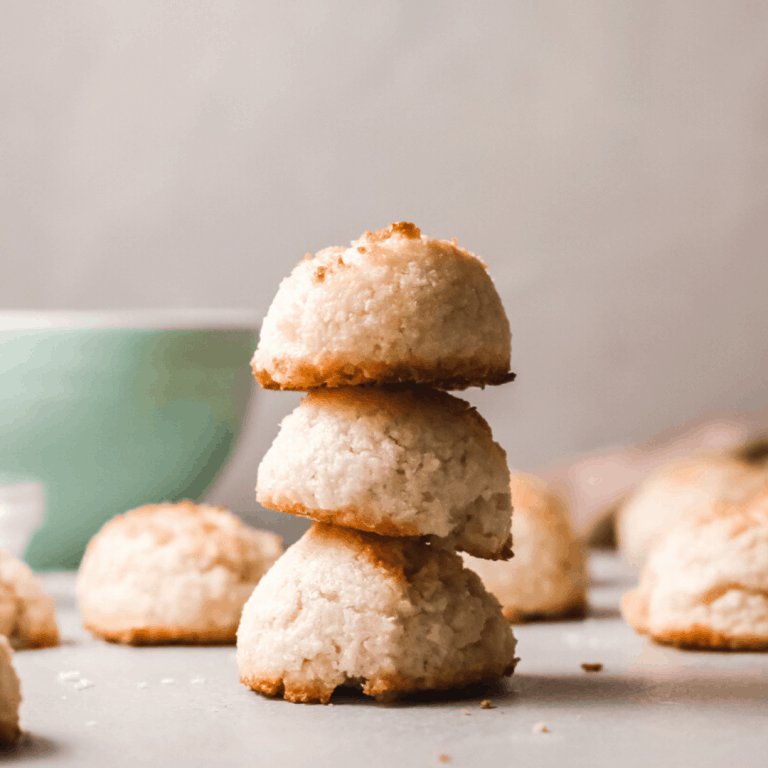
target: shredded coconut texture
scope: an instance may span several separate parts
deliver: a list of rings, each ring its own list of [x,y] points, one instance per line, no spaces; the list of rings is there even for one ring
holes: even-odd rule
[[[530,475],[515,472],[510,483],[513,510],[512,533],[515,545],[513,558],[507,562],[489,562],[465,556],[465,564],[480,575],[487,589],[499,599],[505,615],[510,621],[519,622],[537,619],[584,615],[586,611],[586,576],[581,548],[573,533],[566,508],[557,496],[549,491],[544,481]]]
[[[625,595],[622,601],[622,610],[628,624],[660,641],[685,647],[768,650],[768,483],[745,499],[735,502],[721,501],[711,509],[685,517],[666,531],[653,547],[641,575],[639,587]]]
[[[42,582],[25,563],[19,560],[6,550],[0,550],[0,635],[6,636],[13,647],[17,649],[41,648],[59,645],[59,633],[55,615],[55,600],[45,592]]]
[[[412,691],[453,687],[512,674],[515,663],[515,640],[496,599],[486,591],[477,575],[463,567],[458,554],[411,539],[392,538],[316,523],[299,542],[292,546],[260,583],[245,606],[238,633],[237,657],[241,681],[259,692],[298,702],[327,702],[338,686],[353,685],[380,699],[392,698]]]
[[[283,420],[280,431],[258,470],[257,500],[264,506],[339,525],[390,535],[422,536],[432,535],[446,539],[446,543],[484,558],[504,558],[510,556],[510,526],[512,510],[505,451],[493,441],[490,427],[467,402],[435,390],[395,391],[343,388],[312,391],[297,409]]]
[[[282,551],[279,537],[272,533],[250,529],[227,510],[182,502],[146,506],[112,518],[89,543],[78,575],[77,592],[83,624],[91,632],[110,640],[135,644],[173,642],[233,642],[242,607],[256,584]]]
[[[329,247],[299,263],[281,285],[262,325],[259,344],[251,364],[256,378],[264,388],[305,390],[314,387],[407,382],[427,384],[444,389],[462,389],[468,386],[505,383],[515,377],[510,372],[511,333],[502,303],[481,259],[449,242],[427,238],[412,224],[402,222],[373,233],[367,232],[348,248]]]

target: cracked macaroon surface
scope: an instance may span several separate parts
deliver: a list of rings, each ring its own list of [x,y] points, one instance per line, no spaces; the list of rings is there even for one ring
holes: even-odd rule
[[[648,634],[658,641],[683,647],[744,650],[768,650],[768,482],[740,502],[721,501],[712,508],[683,518],[660,537],[652,549],[641,575],[639,586],[622,597],[622,611],[627,622],[639,632]]]
[[[256,584],[282,552],[280,538],[273,533],[251,529],[226,510],[187,502],[143,506],[113,518],[90,541],[79,570],[76,591],[84,627],[94,634],[111,641],[135,644],[168,643],[233,643],[242,608]]]
[[[16,558],[6,550],[0,550],[0,634],[7,637],[14,649],[26,649],[56,646],[59,642],[59,632],[57,624],[54,598],[46,593],[42,582],[24,562]]]
[[[515,378],[510,372],[511,332],[502,303],[482,260],[451,242],[427,238],[413,224],[402,222],[365,234],[347,248],[331,246],[300,262],[281,284],[261,327],[259,344],[252,361],[254,375],[263,388],[302,390],[316,387],[409,382],[450,390],[504,383]]]
[[[572,531],[567,510],[560,499],[548,490],[545,482],[534,476],[521,473],[511,475],[510,486],[513,511],[512,534],[514,542],[514,557],[506,562],[491,562],[464,555],[465,564],[480,575],[487,589],[499,599],[506,618],[513,622],[583,616],[587,610],[586,589],[587,581],[581,548]]]
[[[436,390],[413,390],[391,391],[361,387],[311,391],[298,408],[283,420],[281,430],[258,468],[257,501],[267,508],[306,516],[316,520],[392,536],[434,536],[444,538],[445,544],[485,558],[502,559],[510,556],[511,507],[508,469],[504,450],[493,439],[489,425],[467,402]]]
[[[266,575],[245,606],[238,631],[237,658],[241,682],[262,693],[296,702],[327,702],[338,686],[353,685],[382,700],[415,691],[462,686],[511,674],[515,665],[515,640],[496,599],[486,591],[477,575],[463,567],[457,554],[413,539],[384,537],[316,522]]]

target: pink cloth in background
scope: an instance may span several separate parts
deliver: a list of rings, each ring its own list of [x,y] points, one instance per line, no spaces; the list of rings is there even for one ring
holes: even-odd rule
[[[608,449],[594,454],[566,459],[538,469],[534,472],[548,482],[553,489],[569,500],[576,532],[582,535],[601,512],[613,504],[625,493],[635,487],[656,468],[666,462],[689,454],[698,449],[727,449],[768,431],[768,408],[749,413],[734,411],[714,411],[650,437],[640,443]]]

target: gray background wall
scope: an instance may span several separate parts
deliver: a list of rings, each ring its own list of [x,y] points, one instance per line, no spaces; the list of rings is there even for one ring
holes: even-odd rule
[[[692,0],[435,2],[126,0],[11,0],[0,5],[0,304],[6,308],[243,307],[265,311],[279,281],[306,252],[341,243],[395,220],[412,220],[428,235],[457,241],[486,259],[512,322],[515,384],[468,395],[490,422],[515,467],[532,468],[583,451],[640,439],[713,408],[756,409],[765,405],[768,262],[768,5],[757,1],[699,2]],[[213,497],[268,523],[251,498],[256,465],[296,396],[259,393],[241,449]]]

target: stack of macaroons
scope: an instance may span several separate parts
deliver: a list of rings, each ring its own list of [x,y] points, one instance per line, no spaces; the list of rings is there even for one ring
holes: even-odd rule
[[[297,702],[327,702],[338,686],[353,685],[382,700],[413,691],[459,686],[512,674],[515,664],[515,640],[496,599],[487,592],[478,576],[464,567],[455,549],[493,560],[511,556],[511,505],[505,452],[493,440],[488,424],[466,403],[440,390],[510,382],[510,327],[496,290],[481,260],[452,243],[424,237],[413,224],[401,223],[364,235],[349,248],[330,248],[302,261],[282,284],[266,318],[252,365],[257,380],[266,388],[310,391],[300,406],[283,421],[280,433],[259,467],[257,497],[264,506],[316,520],[311,529],[279,559],[246,603],[238,632],[238,662],[241,681],[259,692]]]

